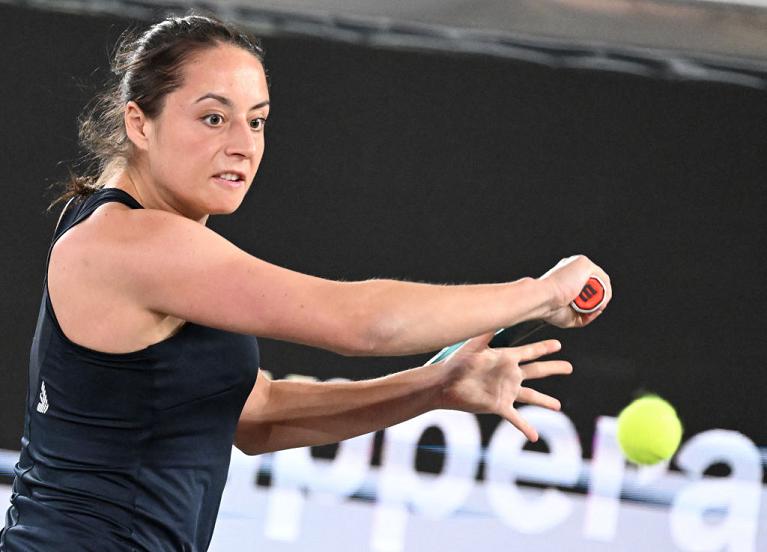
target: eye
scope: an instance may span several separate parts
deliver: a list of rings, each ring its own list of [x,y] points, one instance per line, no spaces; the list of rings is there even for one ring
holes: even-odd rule
[[[257,119],[252,119],[250,122],[251,129],[258,131],[259,131],[263,130],[266,123],[266,119],[264,118],[255,118]]]
[[[223,118],[221,115],[217,114],[213,113],[215,114],[210,114],[203,117],[203,120],[208,122],[210,125],[214,126],[218,126],[223,122]]]

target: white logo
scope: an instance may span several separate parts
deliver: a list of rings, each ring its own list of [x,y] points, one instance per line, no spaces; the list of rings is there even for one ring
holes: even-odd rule
[[[41,391],[39,396],[40,402],[38,403],[36,408],[38,412],[44,414],[48,411],[49,405],[47,397],[46,389],[44,381],[42,382]]]

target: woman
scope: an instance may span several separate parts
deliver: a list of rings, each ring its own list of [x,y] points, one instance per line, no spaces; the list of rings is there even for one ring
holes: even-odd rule
[[[248,454],[334,442],[395,424],[436,408],[497,413],[536,441],[536,431],[513,409],[515,400],[558,410],[559,401],[522,385],[524,380],[571,372],[569,362],[536,360],[560,348],[554,339],[506,350],[486,347],[494,329],[536,318],[561,327],[583,327],[602,312],[581,316],[568,307],[592,273],[607,283],[605,306],[612,296],[608,276],[585,256],[566,258],[541,278],[489,285],[442,286],[385,280],[334,282],[290,271],[248,255],[204,226],[209,215],[235,212],[255,176],[264,150],[264,128],[269,114],[269,94],[260,47],[245,34],[219,21],[199,16],[164,19],[135,40],[125,39],[113,64],[118,79],[81,126],[81,139],[101,163],[97,177],[75,179],[49,252],[46,285],[31,353],[28,407],[12,502],[0,540],[1,551],[203,551],[209,544],[225,479],[232,442]],[[347,355],[402,355],[426,352],[477,335],[445,361],[374,380],[351,383],[274,382],[258,372],[259,360],[256,335],[319,347]]]

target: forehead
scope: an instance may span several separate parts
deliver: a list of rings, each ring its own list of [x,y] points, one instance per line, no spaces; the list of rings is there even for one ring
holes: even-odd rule
[[[183,68],[183,85],[176,91],[183,96],[200,95],[209,92],[216,92],[223,95],[230,95],[235,102],[241,100],[252,104],[268,99],[268,91],[265,73],[262,64],[254,55],[239,47],[231,45],[220,45],[200,51],[188,59]]]

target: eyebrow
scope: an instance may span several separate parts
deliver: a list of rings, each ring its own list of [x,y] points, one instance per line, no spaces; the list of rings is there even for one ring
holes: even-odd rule
[[[207,93],[199,98],[194,102],[195,104],[200,102],[206,99],[213,99],[231,108],[233,105],[231,101],[227,98],[223,96],[213,93]],[[270,105],[270,101],[266,100],[255,105],[251,107],[249,111]]]

